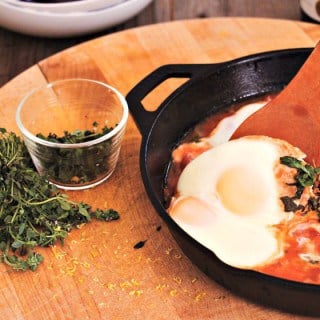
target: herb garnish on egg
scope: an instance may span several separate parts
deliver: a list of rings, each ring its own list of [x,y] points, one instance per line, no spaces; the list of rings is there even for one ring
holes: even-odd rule
[[[305,162],[290,156],[285,156],[280,158],[280,163],[285,165],[291,168],[297,169],[297,172],[295,176],[295,185],[297,189],[296,194],[292,197],[285,196],[281,198],[284,205],[287,212],[291,211],[295,212],[299,210],[305,214],[310,211],[317,211],[320,220],[320,193],[319,186],[320,182],[319,180],[320,168],[316,168]],[[298,205],[294,202],[300,198],[305,187],[312,187],[313,192],[313,196],[310,197],[306,206]]]
[[[285,165],[290,166],[289,167],[297,169],[297,174],[295,177],[296,181],[302,186],[304,187],[313,185],[316,179],[316,175],[320,173],[320,168],[315,168],[308,164],[302,161],[290,156],[285,156],[280,158],[280,162]]]

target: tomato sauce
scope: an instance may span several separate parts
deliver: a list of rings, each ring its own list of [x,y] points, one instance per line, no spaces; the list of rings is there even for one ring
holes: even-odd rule
[[[267,265],[257,268],[258,271],[274,276],[290,280],[308,283],[320,284],[320,225],[318,215],[315,211],[312,211],[302,216],[299,212],[296,212],[294,217],[286,224],[279,226],[280,230],[282,231],[285,249],[282,257]]]

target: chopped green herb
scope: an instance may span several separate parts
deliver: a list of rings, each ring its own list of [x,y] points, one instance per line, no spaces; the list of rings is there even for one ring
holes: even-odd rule
[[[281,201],[283,202],[285,209],[286,212],[293,212],[297,211],[299,207],[294,201],[294,199],[288,196],[283,196],[282,198],[281,196]]]
[[[36,136],[40,138],[51,142],[60,143],[71,143],[71,144],[91,141],[95,139],[99,138],[113,130],[113,128],[109,128],[105,126],[101,129],[101,132],[98,131],[98,123],[94,122],[92,125],[94,129],[92,130],[76,130],[72,132],[64,131],[63,135],[59,137],[54,133],[49,133],[48,137],[43,135],[44,134],[38,133]]]
[[[302,186],[304,187],[308,186],[312,186],[314,183],[316,178],[316,174],[320,172],[320,168],[315,168],[308,164],[302,161],[290,156],[285,156],[280,158],[280,162],[285,165],[290,166],[289,167],[297,169],[297,174],[295,178],[298,183]]]
[[[113,140],[109,139],[93,146],[77,148],[49,148],[45,146],[38,145],[37,153],[42,156],[38,160],[43,169],[54,183],[75,185],[98,180],[108,173],[113,157],[111,157]],[[50,133],[47,137],[38,132],[37,137],[50,142],[66,144],[73,144],[87,142],[101,137],[110,132],[114,128],[109,128],[105,126],[100,130],[98,130],[98,122],[93,122],[93,130],[76,130],[72,132],[65,131],[61,137],[54,133]]]
[[[296,186],[297,190],[294,196],[292,197],[285,196],[280,198],[284,205],[285,211],[290,211],[295,212],[299,210],[302,214],[306,214],[310,211],[316,211],[320,221],[320,195],[319,191],[320,181],[319,177],[320,173],[320,168],[313,167],[305,162],[289,156],[285,156],[280,158],[280,163],[297,170],[295,177],[295,181],[294,185]],[[305,187],[312,187],[315,196],[310,197],[306,205],[305,206],[297,205],[295,201],[300,198],[302,194]]]
[[[1,127],[0,132],[0,261],[17,270],[36,270],[39,264],[43,261],[43,257],[35,251],[36,246],[44,247],[51,246],[58,241],[62,243],[72,229],[95,218],[107,221],[119,219],[118,213],[112,209],[103,211],[99,209],[93,211],[89,205],[84,203],[76,203],[68,199],[65,194],[61,194],[53,184],[48,183],[46,176],[40,176],[35,169],[23,141],[13,133],[9,133]]]

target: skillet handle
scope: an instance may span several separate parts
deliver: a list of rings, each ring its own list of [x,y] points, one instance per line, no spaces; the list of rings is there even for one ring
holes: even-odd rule
[[[126,98],[130,111],[141,134],[144,135],[148,132],[153,122],[161,110],[159,108],[154,111],[147,111],[142,104],[143,98],[154,89],[166,80],[170,78],[192,78],[210,68],[217,65],[211,64],[168,64],[160,67],[152,72],[143,79],[127,94]]]

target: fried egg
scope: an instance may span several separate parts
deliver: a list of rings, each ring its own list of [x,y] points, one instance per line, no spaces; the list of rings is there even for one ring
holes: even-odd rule
[[[294,181],[296,170],[280,164],[280,156],[291,156],[302,160],[306,155],[297,148],[282,140],[261,136],[248,136],[226,142],[204,152],[186,166],[179,177],[176,194],[172,199],[168,212],[179,226],[200,243],[212,251],[224,262],[232,266],[245,269],[251,269],[265,264],[283,255],[283,246],[277,225],[293,216],[285,211],[280,197],[284,195],[291,196],[295,193],[295,187],[289,185]]]

